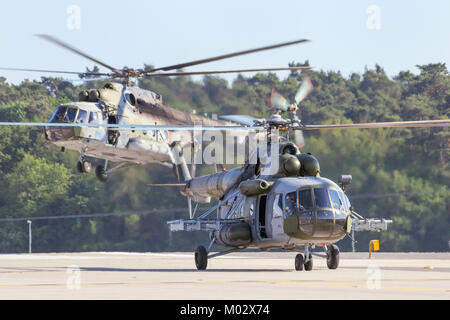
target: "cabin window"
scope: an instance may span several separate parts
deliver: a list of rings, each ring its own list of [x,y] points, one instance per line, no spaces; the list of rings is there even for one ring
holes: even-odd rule
[[[99,118],[98,113],[96,112],[91,112],[89,118],[89,123],[97,123]]]
[[[299,210],[301,211],[305,210],[309,210],[313,208],[313,204],[312,200],[311,191],[310,189],[305,189],[307,190],[303,190],[299,191]]]
[[[273,217],[281,217],[282,215],[283,210],[282,209],[282,198],[280,194],[276,194],[274,201],[273,213]]]
[[[331,208],[330,199],[329,201],[328,193],[326,188],[315,188],[314,191],[315,203],[317,208],[321,208],[323,207],[327,208]]]
[[[86,123],[87,117],[87,111],[83,110],[80,109],[78,113],[77,120],[76,122],[79,123]]]

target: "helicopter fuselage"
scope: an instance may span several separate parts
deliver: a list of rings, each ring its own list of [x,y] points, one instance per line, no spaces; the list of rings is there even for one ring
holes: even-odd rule
[[[192,145],[193,140],[192,131],[178,131],[172,132],[165,130],[142,131],[138,130],[114,130],[103,127],[52,127],[51,123],[57,122],[61,123],[118,124],[186,125],[228,125],[224,122],[218,121],[163,105],[161,96],[151,91],[141,89],[137,87],[129,87],[115,83],[110,83],[101,89],[81,92],[79,101],[60,105],[53,113],[49,121],[49,126],[45,128],[45,135],[47,140],[55,145],[80,152],[84,156],[88,156],[116,162],[130,162],[138,164],[153,163],[171,163],[170,146],[173,141],[179,141],[182,146]]]
[[[219,209],[220,219],[237,219],[242,218],[242,224],[248,224],[248,233],[245,237],[244,228],[237,223],[234,229],[229,226],[222,230],[215,231],[216,243],[228,246],[239,246],[252,247],[261,249],[278,248],[286,249],[305,244],[317,245],[336,242],[343,238],[349,230],[346,229],[350,205],[347,197],[339,186],[330,180],[322,177],[285,177],[275,180],[268,193],[251,196],[245,196],[240,193],[223,204]],[[228,239],[237,239],[234,243]]]

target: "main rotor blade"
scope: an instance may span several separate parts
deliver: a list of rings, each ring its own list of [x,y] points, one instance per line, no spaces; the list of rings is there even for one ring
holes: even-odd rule
[[[170,125],[124,124],[111,124],[89,123],[50,123],[46,122],[42,123],[34,122],[0,122],[0,126],[24,126],[47,127],[51,128],[60,127],[81,127],[108,128],[111,130],[141,130],[145,131],[150,130],[187,131],[195,130],[200,131],[223,131],[230,130],[253,131],[263,130],[266,128],[262,126],[247,127],[249,126],[193,126],[189,125],[185,126],[181,125]],[[333,129],[371,128],[407,127],[446,127],[450,126],[450,119],[445,119],[443,120],[407,121],[399,122],[388,122],[372,123],[350,124],[322,125],[307,125],[299,127],[291,126],[290,129],[295,130],[310,130]]]
[[[163,70],[161,71],[166,71],[179,69],[191,66],[210,62],[229,58],[241,55],[267,50],[273,49],[286,46],[297,44],[310,41],[306,39],[302,39],[298,40],[272,45],[259,48],[242,51],[237,52],[218,56],[199,60],[192,61],[175,65],[168,66],[149,70],[149,72],[153,72]]]
[[[50,123],[46,122],[42,123],[34,122],[0,122],[0,126],[20,126],[43,127],[53,128],[60,127],[81,127],[108,128],[111,130],[136,130],[147,131],[156,130],[179,131],[222,131],[231,130],[252,131],[263,130],[264,127],[231,126],[194,126],[186,125],[188,126],[176,125],[168,125],[124,124],[111,124],[89,123]]]
[[[310,67],[282,67],[278,68],[268,68],[246,69],[226,70],[208,71],[204,71],[182,72],[171,72],[167,73],[155,72],[142,72],[146,76],[159,76],[163,77],[172,76],[193,75],[197,75],[220,74],[232,73],[251,72],[256,72],[273,71],[296,70],[301,70],[310,69]]]
[[[107,77],[103,78],[88,78],[70,79],[64,79],[60,81],[69,82],[75,82],[73,83],[80,82],[85,82],[96,81],[111,80],[111,78]]]
[[[78,72],[70,71],[50,70],[36,69],[16,68],[0,67],[0,70],[15,71],[35,72],[50,73],[72,74],[85,75],[93,75],[98,76],[109,75],[104,73],[90,72]]]
[[[435,120],[413,121],[387,122],[371,123],[347,124],[323,125],[307,125],[300,127],[293,127],[294,130],[312,130],[333,129],[337,129],[372,128],[381,128],[404,127],[445,127],[450,126],[450,119],[445,119],[443,120]]]
[[[109,69],[114,72],[115,72],[119,71],[117,69],[105,63],[86,54],[70,45],[65,43],[60,40],[59,40],[52,36],[44,34],[38,34],[35,36],[37,36],[53,43],[66,49],[94,62]]]
[[[255,121],[260,120],[262,120],[251,116],[245,115],[223,115],[218,117],[221,119],[226,120],[238,123],[243,125],[250,126],[254,125]]]

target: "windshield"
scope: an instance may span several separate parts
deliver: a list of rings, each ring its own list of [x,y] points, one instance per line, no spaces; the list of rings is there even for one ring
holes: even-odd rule
[[[327,208],[331,208],[331,205],[329,200],[328,193],[326,188],[316,188],[314,189],[315,203],[317,208],[325,207]]]
[[[61,106],[56,109],[55,110],[49,120],[49,122],[59,122],[63,121],[65,113],[66,113],[67,109],[67,107],[63,106]]]
[[[321,209],[335,209],[339,211],[348,212],[349,205],[348,198],[340,191],[324,188],[315,188],[313,189],[308,189],[300,190],[297,192],[291,192],[286,194],[284,200],[284,207],[285,215],[288,216],[295,212],[303,213],[311,211],[315,211],[314,208]],[[312,196],[314,194],[314,202]]]
[[[50,119],[49,122],[55,123],[56,122],[74,122],[78,109],[74,107],[60,106],[55,110]]]
[[[309,189],[305,189],[307,190],[303,190],[299,191],[299,209],[300,211],[312,209],[313,207],[312,199],[311,194],[311,190]]]
[[[71,108],[69,107],[67,111],[66,116],[65,115],[64,120],[70,122],[74,122],[77,111],[77,109],[75,108]]]

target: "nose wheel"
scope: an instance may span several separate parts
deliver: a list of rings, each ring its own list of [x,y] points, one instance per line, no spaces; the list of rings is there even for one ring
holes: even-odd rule
[[[338,267],[339,263],[339,249],[337,245],[333,244],[327,246],[326,254],[327,258],[326,257],[327,263],[327,267],[330,269],[335,269]]]
[[[108,180],[108,174],[106,172],[106,168],[104,166],[100,165],[98,165],[95,170],[96,176],[99,181],[104,183],[105,182]]]

